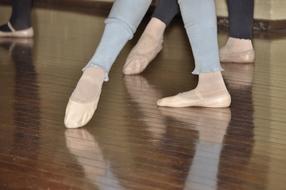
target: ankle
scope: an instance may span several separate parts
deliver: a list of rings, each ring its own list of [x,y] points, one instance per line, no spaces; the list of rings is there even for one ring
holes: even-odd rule
[[[205,92],[208,91],[225,91],[226,89],[225,83],[224,82],[223,77],[221,72],[212,72],[210,73],[203,73],[199,75],[199,80],[198,84],[196,88],[197,90]]]
[[[32,21],[24,21],[20,19],[21,20],[11,20],[9,21],[12,26],[15,30],[24,30],[32,27],[31,22]]]
[[[160,20],[156,18],[152,18],[146,27],[145,31],[143,32],[146,33],[152,36],[153,38],[158,39],[162,39],[166,28],[166,24],[164,23]]]
[[[93,67],[89,67],[85,69],[84,68],[83,74],[92,78],[93,79],[99,79],[99,81],[104,81],[106,75],[106,71],[102,68],[98,66],[91,66]]]
[[[213,72],[203,73],[199,74],[199,82],[209,82],[213,80],[215,81],[222,80],[223,80],[222,74],[221,71],[217,71],[219,72]]]

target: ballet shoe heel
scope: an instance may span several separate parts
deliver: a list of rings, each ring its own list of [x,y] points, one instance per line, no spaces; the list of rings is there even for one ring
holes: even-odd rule
[[[225,95],[227,96],[217,98],[212,100],[208,101],[205,102],[205,106],[203,107],[218,108],[225,108],[230,107],[231,103],[231,99],[230,95]]]
[[[34,31],[32,27],[26,29],[20,30],[15,30],[11,24],[12,23],[8,22],[8,27],[10,28],[11,32],[4,32],[0,31],[0,38],[8,37],[9,38],[32,38],[34,35]]]
[[[34,32],[33,28],[28,28],[30,29],[27,29],[23,31],[16,32],[14,35],[14,37],[23,38],[32,38],[34,36]]]
[[[249,53],[246,57],[245,63],[253,63],[255,60],[255,51],[253,51],[249,52]]]

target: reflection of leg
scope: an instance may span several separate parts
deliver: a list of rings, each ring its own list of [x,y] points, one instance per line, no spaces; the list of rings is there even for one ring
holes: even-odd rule
[[[198,143],[196,146],[196,152],[193,159],[192,165],[190,168],[189,173],[186,180],[184,189],[187,190],[194,189],[215,190],[217,189],[217,179],[218,169],[221,151],[222,149],[222,144],[199,143]]]
[[[15,78],[14,93],[14,118],[16,129],[14,145],[11,151],[14,156],[20,155],[29,158],[36,161],[39,154],[39,150],[41,117],[40,101],[41,102],[39,91],[39,84],[37,72],[35,66],[33,62],[33,39],[2,39],[3,40],[7,40],[7,43],[10,40],[11,45],[10,50],[10,55],[13,61],[15,68],[15,73],[14,80]],[[21,134],[29,134],[29,138],[25,135],[18,135]],[[26,148],[22,148],[24,144]]]
[[[252,62],[255,60],[255,54],[251,40],[252,38],[253,15],[254,11],[254,0],[228,0],[227,3],[228,3],[229,21],[230,25],[229,34],[230,38],[228,40],[226,44],[220,51],[220,57],[221,61],[226,62],[239,62],[243,63]]]
[[[212,117],[216,118],[217,115],[221,120],[211,122],[208,120],[201,120],[197,128],[199,132],[199,140],[196,146],[196,151],[187,179],[185,189],[189,189],[189,185],[193,182],[199,187],[203,187],[204,190],[216,190],[217,184],[217,179],[220,156],[223,145],[223,140],[231,118],[230,114],[230,110],[224,110],[227,112],[220,112],[213,113]]]
[[[177,14],[179,13],[179,8],[178,4],[176,0],[160,0],[156,8],[152,18],[148,24],[145,30],[140,39],[136,45],[132,50],[129,55],[127,59],[123,69],[123,73],[129,75],[134,74],[138,74],[144,71],[149,64],[157,55],[161,51],[162,47],[163,40],[163,36],[166,28]]]
[[[185,189],[204,189],[209,190],[216,189],[217,176],[221,150],[223,145],[223,140],[231,119],[231,114],[230,109],[221,109],[217,110],[213,109],[196,109],[192,110],[188,109],[178,109],[174,112],[164,108],[160,110],[164,116],[170,117],[178,121],[185,123],[185,125],[193,128],[199,132],[199,138],[196,145],[195,155],[191,166],[189,172],[187,179],[185,183]]]
[[[141,76],[126,76],[125,78],[124,76],[125,85],[127,89],[128,93],[133,101],[136,102],[139,109],[141,115],[140,116],[147,127],[147,129],[151,134],[155,140],[159,139],[159,141],[164,133],[165,135],[166,129],[166,124],[164,119],[154,103],[157,99],[159,97],[159,93],[158,92],[155,88],[151,86],[145,78]],[[156,142],[158,141],[154,141],[152,142]]]
[[[31,18],[32,0],[12,0],[12,14],[10,20],[7,24],[0,26],[0,37],[32,37],[33,35],[33,30],[31,26]]]
[[[245,87],[249,87],[251,86],[253,81],[254,69],[255,69],[254,64],[233,64],[223,63],[223,66],[225,70],[223,73],[223,75],[230,88],[235,89],[240,89]]]
[[[106,26],[100,43],[93,57],[85,68],[82,76],[70,99],[66,110],[65,125],[69,128],[77,128],[83,126],[89,122],[93,115],[97,107],[101,91],[103,80],[108,80],[107,77],[109,71],[119,53],[128,40],[132,38],[135,31],[150,5],[151,0],[116,0],[113,5],[112,9],[108,18],[106,21]]]
[[[221,68],[218,55],[217,32],[215,8],[214,1],[212,0],[181,0],[179,3],[186,30],[190,41],[191,42],[196,66],[193,73],[199,75],[199,82],[196,89],[183,93],[181,93],[176,96],[157,101],[159,106],[180,107],[196,106],[209,107],[228,107],[230,104],[230,97],[223,80],[221,73]]]
[[[2,48],[8,51],[9,51],[9,57],[15,58],[14,57],[16,56],[21,57],[23,63],[23,57],[24,55],[27,59],[27,55],[31,54],[33,46],[33,39],[25,38],[16,38],[18,39],[12,38],[0,38],[0,48]],[[10,62],[10,61],[1,60],[0,63],[2,64],[6,64]],[[28,60],[29,60],[28,62],[32,63],[32,57],[29,57]],[[16,53],[17,51],[19,55],[16,55],[15,51]],[[3,57],[4,56],[0,57],[3,58]],[[19,50],[16,49],[21,49]]]
[[[96,185],[101,189],[105,189],[104,187],[108,186],[112,189],[122,189],[119,183],[118,178],[117,180],[112,171],[108,162],[104,160],[103,154],[100,147],[97,142],[94,138],[89,132],[84,129],[80,129],[78,130],[68,130],[65,132],[66,142],[67,147],[72,155],[73,155],[83,169],[86,177],[90,182]]]

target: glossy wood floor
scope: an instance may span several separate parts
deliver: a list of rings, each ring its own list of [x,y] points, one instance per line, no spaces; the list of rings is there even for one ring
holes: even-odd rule
[[[142,32],[143,24],[136,36],[125,48],[112,69],[110,82],[105,84],[99,107],[92,121],[84,128],[76,130],[66,130],[63,124],[64,112],[67,101],[81,73],[80,69],[87,63],[99,41],[103,28],[103,22],[107,12],[92,8],[76,10],[52,9],[35,8],[33,15],[36,37],[30,40],[0,39],[0,189],[42,189],[59,190],[72,189],[91,190],[95,189],[104,190],[220,190],[285,190],[286,168],[286,74],[286,33],[259,35],[254,39],[257,52],[256,64],[223,64],[226,82],[233,98],[232,108],[226,109],[184,108],[176,109],[156,107],[155,103],[158,98],[194,88],[197,80],[191,73],[193,66],[193,59],[181,21],[176,21],[167,32],[163,51],[143,75],[124,77],[120,72],[128,53]],[[226,34],[220,33],[219,39],[221,46],[226,38]],[[8,7],[1,7],[0,12],[8,17]],[[1,17],[1,24],[7,18]]]

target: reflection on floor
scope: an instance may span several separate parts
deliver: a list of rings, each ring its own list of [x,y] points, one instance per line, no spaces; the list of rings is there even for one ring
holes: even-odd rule
[[[230,109],[176,108],[159,108],[154,104],[158,98],[189,89],[196,85],[196,78],[190,74],[193,67],[193,59],[185,33],[180,21],[175,22],[167,33],[163,51],[149,68],[142,75],[124,77],[121,73],[121,69],[128,53],[142,32],[143,24],[135,39],[128,44],[118,59],[111,73],[111,81],[105,84],[99,107],[92,121],[84,128],[77,130],[66,130],[63,124],[64,110],[69,96],[80,75],[80,71],[92,54],[99,40],[103,28],[104,14],[87,14],[83,11],[68,11],[44,9],[35,9],[37,36],[32,40],[10,39],[0,39],[0,189],[113,189],[117,190],[134,189],[154,189],[171,190],[176,189],[197,190],[272,189],[279,190],[285,189],[286,162],[286,119],[285,60],[286,34],[273,35],[255,38],[257,59],[255,64],[223,64],[225,79],[232,95],[233,103]],[[220,34],[220,45],[226,38],[226,34]]]

